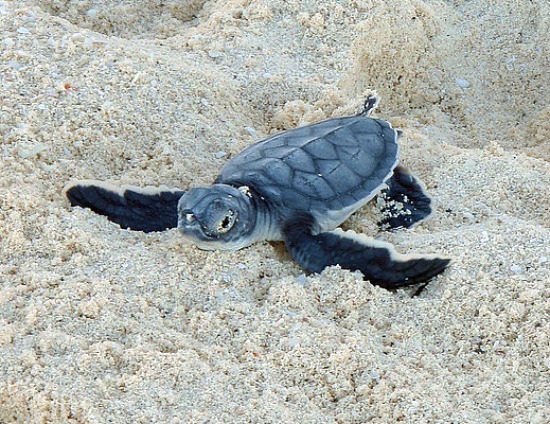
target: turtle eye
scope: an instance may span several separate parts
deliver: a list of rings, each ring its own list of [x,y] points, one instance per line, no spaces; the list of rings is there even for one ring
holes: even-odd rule
[[[193,222],[195,220],[195,216],[192,212],[191,210],[182,210],[180,213],[180,219],[185,221],[189,223]]]
[[[233,210],[229,210],[227,215],[218,223],[218,225],[216,229],[218,233],[224,233],[230,230],[234,224],[235,222],[236,214]]]

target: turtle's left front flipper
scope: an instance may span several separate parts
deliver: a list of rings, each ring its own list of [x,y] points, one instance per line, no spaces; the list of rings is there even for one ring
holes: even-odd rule
[[[303,216],[287,224],[284,230],[285,244],[292,257],[305,269],[312,272],[321,272],[325,267],[337,264],[346,269],[361,271],[371,283],[389,289],[394,289],[428,281],[441,272],[449,265],[451,259],[430,255],[405,255],[397,253],[392,245],[372,239],[366,236],[350,231],[343,232],[340,228],[333,231],[314,234],[315,222],[312,217]]]
[[[155,188],[151,187],[141,188],[126,186],[119,187],[103,182],[92,180],[82,180],[69,184],[65,189],[65,193],[72,206],[78,206],[88,208],[97,213],[105,216],[111,221],[119,224],[122,228],[145,232],[160,231],[177,227],[178,220],[177,209],[178,202],[184,191],[163,187]]]

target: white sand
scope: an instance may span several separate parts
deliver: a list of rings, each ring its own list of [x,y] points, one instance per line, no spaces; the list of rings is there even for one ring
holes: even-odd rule
[[[0,423],[183,423],[187,422],[358,423],[548,423],[550,401],[550,5],[547,1],[325,0],[140,1],[28,1],[0,1]],[[125,231],[88,211],[69,208],[61,190],[70,179],[91,178],[138,185],[165,185],[182,188],[211,182],[227,157],[268,133],[354,110],[365,90],[375,88],[383,98],[377,114],[405,130],[401,161],[423,179],[438,205],[434,217],[414,230],[382,235],[402,252],[443,253],[455,257],[453,266],[429,285],[421,297],[410,299],[410,291],[390,293],[362,281],[361,275],[333,268],[306,279],[280,244],[261,243],[238,252],[205,252],[183,244],[176,231],[146,235]],[[347,222],[345,227],[375,235],[373,208],[366,207]]]

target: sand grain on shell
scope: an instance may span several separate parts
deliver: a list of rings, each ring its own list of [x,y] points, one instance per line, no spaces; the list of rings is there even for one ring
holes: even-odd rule
[[[0,423],[268,422],[293,423],[412,422],[545,423],[550,413],[550,348],[548,314],[550,303],[550,140],[548,121],[550,7],[546,1],[518,2],[409,0],[401,1],[272,0],[192,1],[107,1],[65,2],[41,1],[0,1]],[[145,235],[122,230],[88,211],[69,208],[61,191],[71,179],[90,178],[123,184],[186,187],[210,183],[226,159],[263,135],[332,116],[353,112],[368,89],[377,89],[383,99],[377,114],[404,129],[401,161],[424,180],[438,207],[430,221],[410,231],[382,235],[401,252],[443,253],[454,257],[454,265],[414,300],[407,291],[389,293],[363,281],[360,275],[334,268],[307,278],[279,244],[261,243],[239,252],[204,252],[183,244],[176,231]],[[347,222],[345,228],[374,235],[374,207],[366,207]]]

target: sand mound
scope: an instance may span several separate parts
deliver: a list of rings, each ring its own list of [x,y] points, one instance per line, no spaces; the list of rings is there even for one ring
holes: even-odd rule
[[[550,412],[550,347],[548,321],[550,268],[550,165],[548,119],[550,10],[547,1],[535,0],[517,8],[514,2],[406,1],[226,1],[68,2],[0,1],[0,155],[0,422],[138,423],[143,422],[357,422],[546,422]],[[355,110],[367,89],[375,89],[384,97],[377,113],[405,130],[401,160],[424,180],[438,207],[432,219],[414,230],[380,235],[403,252],[441,252],[455,257],[453,266],[428,286],[420,298],[410,298],[410,290],[390,293],[363,281],[360,274],[333,268],[307,278],[279,244],[261,243],[238,252],[205,252],[183,244],[176,231],[146,235],[123,230],[88,211],[69,208],[61,192],[70,179],[91,178],[138,185],[165,185],[184,188],[211,182],[226,158],[268,133]],[[373,208],[366,207],[347,222],[345,227],[375,235]]]
[[[186,23],[192,21],[200,12],[206,0],[188,0],[184,2],[179,1],[153,0],[140,1],[139,8],[134,1],[124,0],[97,0],[73,2],[68,2],[45,0],[39,0],[38,3],[43,11],[54,16],[60,17],[77,26],[110,36],[122,38],[163,38],[176,35],[184,28]]]

